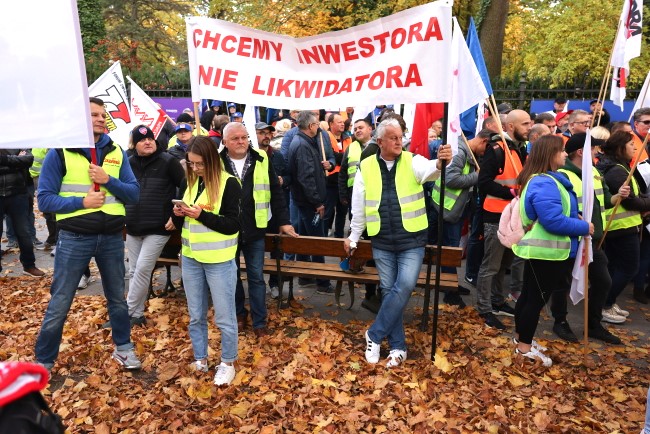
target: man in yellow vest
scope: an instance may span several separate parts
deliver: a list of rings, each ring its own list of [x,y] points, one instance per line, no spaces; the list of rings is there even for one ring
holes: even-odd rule
[[[362,161],[353,185],[351,234],[344,242],[345,251],[351,255],[365,228],[371,240],[374,258],[383,288],[383,300],[375,321],[365,333],[366,344],[365,359],[372,364],[379,363],[380,343],[386,338],[390,346],[387,368],[397,366],[407,359],[406,339],[403,324],[403,311],[415,286],[422,265],[427,237],[427,220],[422,183],[436,179],[442,166],[442,160],[431,160],[402,150],[402,129],[397,119],[388,119],[380,123],[376,131],[376,139],[380,149],[379,153]],[[451,146],[442,145],[438,154],[440,158],[449,161],[451,157]]]
[[[617,324],[624,323],[629,312],[622,310],[616,305],[616,309],[602,310],[611,286],[612,280],[607,267],[608,260],[604,250],[598,249],[606,221],[604,217],[605,209],[613,208],[614,204],[611,193],[598,170],[592,166],[592,172],[594,187],[593,213],[591,221],[594,225],[594,232],[592,236],[593,260],[588,269],[590,286],[589,294],[588,319],[588,336],[613,344],[621,344],[621,340],[602,326],[601,321]],[[583,176],[581,167],[586,133],[575,133],[567,142],[565,147],[568,157],[564,165],[559,171],[565,174],[571,183],[578,199],[579,210],[583,212],[582,183]],[[567,294],[562,292],[554,292],[551,297],[551,309],[555,322],[566,320],[567,310]],[[592,162],[595,155],[596,147],[605,145],[605,141],[591,137],[591,144]],[[628,197],[630,190],[630,186],[622,186],[621,191],[623,198]]]
[[[298,235],[290,224],[288,210],[281,185],[266,152],[253,149],[249,144],[247,129],[242,123],[232,122],[223,127],[223,142],[224,148],[220,154],[225,170],[240,180],[242,187],[240,210],[240,225],[237,261],[238,269],[240,261],[239,252],[243,253],[246,263],[248,288],[253,330],[258,338],[268,335],[265,293],[265,284],[263,275],[264,261],[264,238],[271,215],[277,219],[279,226],[279,232],[297,237]],[[245,307],[245,295],[239,269],[235,300],[239,331],[244,330],[247,322],[248,313]],[[270,126],[264,124],[257,124],[255,129],[264,130]]]
[[[41,172],[37,197],[40,211],[56,213],[59,235],[51,291],[52,296],[47,308],[35,346],[36,360],[50,370],[57,359],[65,321],[81,277],[93,256],[101,273],[115,348],[112,357],[126,369],[140,369],[141,365],[130,338],[130,324],[127,305],[124,297],[125,287],[124,242],[121,234],[125,223],[125,204],[136,204],[139,199],[139,186],[129,164],[124,151],[105,134],[105,109],[103,101],[98,98],[90,98],[90,111],[97,162],[92,164],[90,148],[56,150],[47,154]]]

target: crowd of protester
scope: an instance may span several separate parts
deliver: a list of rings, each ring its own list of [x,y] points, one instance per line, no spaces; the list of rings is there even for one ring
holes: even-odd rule
[[[447,290],[443,302],[465,309],[463,297],[476,293],[476,309],[487,327],[506,330],[498,316],[515,317],[514,353],[549,366],[553,363],[533,336],[541,308],[550,300],[555,332],[563,341],[578,342],[567,320],[567,297],[579,238],[590,234],[594,240],[594,263],[588,268],[594,294],[590,300],[588,336],[612,344],[622,344],[602,323],[623,324],[629,315],[616,301],[630,282],[637,302],[648,305],[650,294],[646,284],[650,263],[650,237],[644,221],[650,209],[650,164],[642,144],[650,128],[650,107],[634,112],[634,123],[609,122],[609,115],[594,101],[592,111],[564,110],[565,100],[556,99],[553,111],[533,115],[501,103],[498,116],[486,118],[479,133],[460,140],[454,156],[449,145],[442,143],[442,121],[434,121],[429,130],[430,159],[409,152],[405,121],[389,106],[377,106],[371,113],[309,111],[268,109],[266,122],[255,123],[258,147],[252,146],[237,106],[214,103],[198,122],[187,112],[166,123],[157,139],[147,126],[135,126],[127,152],[105,135],[104,102],[93,97],[90,102],[96,157],[87,149],[4,150],[0,156],[10,248],[18,247],[25,274],[39,278],[45,274],[35,266],[34,248],[48,250],[55,258],[52,294],[36,344],[36,360],[51,371],[57,357],[65,320],[76,291],[88,285],[90,259],[97,263],[105,292],[115,348],[113,358],[129,370],[142,367],[130,338],[130,327],[146,324],[145,306],[151,272],[173,231],[180,231],[182,272],[190,320],[189,331],[197,371],[208,372],[208,298],[213,298],[215,323],[221,332],[221,361],[216,367],[215,384],[226,385],[234,379],[239,334],[250,327],[259,340],[271,333],[267,320],[266,299],[282,297],[282,286],[275,275],[263,280],[264,233],[340,238],[351,255],[359,239],[370,239],[381,285],[367,285],[362,306],[378,316],[365,335],[367,362],[378,363],[380,343],[386,338],[391,348],[386,366],[395,367],[408,358],[402,315],[417,279],[425,245],[438,243],[437,221],[443,218],[442,245],[459,246],[465,232],[466,270],[457,291]],[[523,222],[529,230],[521,241],[510,248],[499,242],[498,229],[502,212],[514,197],[521,197]],[[581,161],[587,130],[591,128],[593,175],[596,188],[592,221],[582,221]],[[35,238],[33,205],[35,196],[47,222],[48,236],[44,243]],[[328,279],[299,279],[298,284],[326,295],[335,293]],[[246,261],[248,308],[239,268],[241,256]],[[298,260],[323,263],[323,256],[297,256]],[[440,172],[446,166],[445,195],[441,197]],[[126,234],[129,268],[125,271],[123,230]],[[616,205],[617,210],[605,236],[605,227]],[[124,275],[129,283],[126,297]]]

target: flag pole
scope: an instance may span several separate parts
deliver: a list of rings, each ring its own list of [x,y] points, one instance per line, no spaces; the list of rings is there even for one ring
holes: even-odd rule
[[[437,347],[437,331],[439,308],[439,300],[441,273],[441,266],[443,235],[443,225],[445,182],[446,166],[448,162],[442,159],[441,165],[440,180],[439,203],[439,208],[437,226],[438,224],[437,232],[438,236],[436,250],[436,273],[434,289],[434,302],[432,340],[431,360],[434,361]],[[444,125],[449,125],[449,102],[444,103],[444,113],[443,117],[445,121]],[[447,128],[443,128],[442,133],[442,143],[445,144],[447,137]],[[428,304],[424,312],[428,319]]]
[[[509,159],[514,168],[515,166],[514,160],[510,152],[508,152],[508,147],[503,128],[497,108],[497,105],[493,93],[491,96],[490,94],[491,102],[490,104],[490,99],[486,100],[488,101],[489,108],[493,115],[497,123],[498,131],[499,135],[500,135],[505,147],[504,152]]]
[[[584,298],[584,344],[583,352],[585,360],[588,354],[588,318],[589,288],[588,279],[589,257],[589,243],[591,243],[591,237],[589,237],[589,242],[585,241],[583,251],[584,277],[584,286],[583,290]]]
[[[621,21],[619,17],[616,33],[612,48],[610,51],[608,60],[606,65],[605,72],[601,85],[598,96],[598,102],[602,102],[604,100],[604,96],[607,87],[606,83],[609,81],[609,77],[611,74],[612,67],[611,62],[616,44],[616,41],[621,24]],[[594,117],[592,117],[591,122],[590,128],[593,128],[594,124]]]
[[[199,106],[200,102],[193,102],[194,110],[195,124],[195,128],[197,132],[197,136],[201,136],[201,127],[199,113]]]
[[[463,139],[465,144],[466,144],[472,158],[476,166],[476,170],[479,171],[480,169],[479,163],[478,162],[472,150],[464,133],[461,128],[461,135]]]
[[[641,154],[645,148],[650,134],[647,134],[640,148],[637,152],[635,159],[635,163],[628,175],[626,180],[623,185],[624,186],[629,185],[631,179],[638,165]],[[614,218],[616,214],[618,208],[622,200],[619,195],[616,201],[614,208],[612,209],[612,213],[608,221],[604,231],[603,236],[599,242],[598,249],[601,248],[607,234]]]

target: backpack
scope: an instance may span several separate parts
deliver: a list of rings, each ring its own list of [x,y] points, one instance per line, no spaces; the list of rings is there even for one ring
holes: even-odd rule
[[[500,217],[497,235],[502,245],[510,249],[522,239],[526,231],[524,228],[521,218],[520,209],[520,198],[517,196],[511,200],[509,204],[505,207]]]

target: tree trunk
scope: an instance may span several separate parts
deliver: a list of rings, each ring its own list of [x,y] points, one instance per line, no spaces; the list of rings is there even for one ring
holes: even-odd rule
[[[481,24],[479,37],[487,69],[491,80],[500,76],[501,72],[504,38],[509,6],[509,0],[491,0]]]

